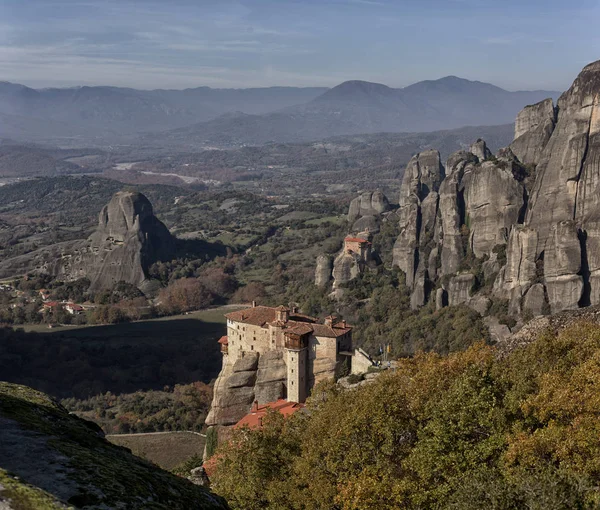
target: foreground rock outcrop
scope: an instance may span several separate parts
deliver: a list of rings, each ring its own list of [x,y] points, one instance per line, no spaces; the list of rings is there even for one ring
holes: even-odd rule
[[[506,300],[510,314],[528,313],[534,315],[600,304],[600,60],[585,67],[567,92],[561,95],[555,107],[550,99],[527,107],[518,115],[515,125],[515,139],[510,147],[492,155],[481,139],[476,142],[468,150],[452,154],[443,167],[435,150],[414,155],[407,167],[399,199],[400,233],[394,247],[394,262],[406,275],[406,282],[412,291],[411,303],[415,309],[431,299],[443,300],[438,305],[466,303],[481,311],[487,309],[481,295],[492,300]]]
[[[61,243],[15,258],[0,262],[0,277],[12,276],[29,272],[45,273],[68,280],[86,277],[91,281],[90,291],[111,288],[117,281],[125,281],[144,290],[148,286],[147,272],[150,265],[157,261],[171,260],[175,255],[175,241],[164,224],[154,216],[151,202],[141,192],[117,192],[100,213],[96,231],[87,240]]]
[[[0,509],[28,509],[80,508],[93,509],[121,508],[134,509],[228,509],[226,502],[206,489],[165,471],[146,461],[131,454],[129,450],[114,445],[105,440],[99,427],[68,413],[65,409],[45,394],[24,386],[0,382]]]

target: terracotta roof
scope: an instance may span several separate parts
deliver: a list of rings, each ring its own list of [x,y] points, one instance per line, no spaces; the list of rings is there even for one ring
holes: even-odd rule
[[[338,324],[333,326],[329,326],[324,324],[314,324],[310,326],[312,326],[315,336],[318,336],[335,338],[339,337],[351,331],[352,329],[350,326],[342,327]]]
[[[243,323],[261,326],[269,322],[273,322],[276,317],[276,312],[274,308],[262,306],[255,306],[257,307],[248,308],[226,314],[225,317],[236,322],[243,322]]]
[[[288,417],[297,411],[304,408],[306,405],[281,399],[274,402],[268,403],[258,407],[242,418],[233,428],[238,428],[243,426],[247,426],[250,428],[258,428],[262,426],[262,420],[270,408],[281,413],[284,417]]]
[[[276,310],[278,309],[264,306],[257,306],[229,313],[224,316],[232,321],[264,327],[268,324],[282,327],[286,327],[298,334],[305,334],[314,331],[315,335],[325,337],[331,337],[335,338],[343,335],[353,329],[349,326],[342,327],[339,322],[333,326],[329,326],[317,323],[317,319],[305,315],[297,314],[290,314],[290,320],[284,323],[276,320]],[[296,318],[300,320],[293,320]]]
[[[288,328],[286,328],[285,332],[289,331],[295,334],[304,335],[313,332],[313,324],[300,323],[293,321],[288,321]],[[293,324],[290,327],[289,324]]]
[[[285,305],[279,305],[279,306],[275,308],[275,310],[280,311],[290,311],[290,309],[289,308],[284,306]]]
[[[59,305],[59,303],[55,301],[49,301],[51,302],[47,302],[43,303],[43,306],[46,307],[58,307]]]
[[[228,336],[222,336],[218,341],[218,343],[224,345],[228,345]]]
[[[347,237],[343,240],[345,241],[363,243],[369,243],[369,241],[365,239],[356,237]]]

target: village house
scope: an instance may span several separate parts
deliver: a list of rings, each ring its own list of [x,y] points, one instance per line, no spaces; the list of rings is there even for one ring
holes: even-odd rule
[[[74,303],[68,302],[70,303],[65,304],[65,309],[69,314],[74,315],[78,315],[84,311],[84,309],[81,305]]]

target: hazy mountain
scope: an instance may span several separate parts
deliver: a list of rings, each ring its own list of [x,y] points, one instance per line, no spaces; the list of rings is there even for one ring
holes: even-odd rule
[[[519,110],[526,105],[559,94],[551,91],[510,92],[489,84],[452,77],[420,82],[403,89],[396,89],[380,84],[361,81],[347,81],[331,89],[282,87],[246,89],[213,89],[208,87],[180,90],[141,90],[113,87],[89,87],[34,89],[18,84],[0,82],[0,136],[34,140],[64,138],[76,143],[133,143],[140,133],[155,133],[144,139],[154,144],[164,142],[196,146],[213,145],[261,144],[267,142],[290,142],[316,140],[331,136],[364,133],[389,132],[416,132],[450,129],[470,125],[491,125],[511,123]]]
[[[18,136],[22,138],[61,137],[71,137],[78,134],[88,137],[105,136],[171,129],[214,118],[231,111],[242,111],[255,114],[264,113],[310,101],[328,89],[324,88],[277,87],[250,89],[212,89],[208,87],[180,90],[141,90],[113,87],[89,87],[34,89],[21,85],[0,81],[0,136]]]
[[[254,144],[316,140],[331,136],[383,132],[419,132],[450,129],[475,125],[495,125],[512,123],[516,115],[523,107],[548,97],[557,98],[560,93],[552,91],[536,91],[510,92],[490,84],[453,77],[447,77],[437,80],[420,82],[403,89],[394,89],[381,84],[359,81],[344,82],[306,103],[263,115],[231,114],[159,135],[161,139],[171,143],[221,145]]]

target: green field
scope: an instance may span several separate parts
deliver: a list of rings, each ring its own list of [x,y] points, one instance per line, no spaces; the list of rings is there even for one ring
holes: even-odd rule
[[[111,443],[128,448],[136,455],[154,463],[164,469],[170,470],[189,459],[195,455],[202,457],[205,443],[205,437],[199,434],[191,432],[167,432],[163,433],[110,435],[105,436]]]

